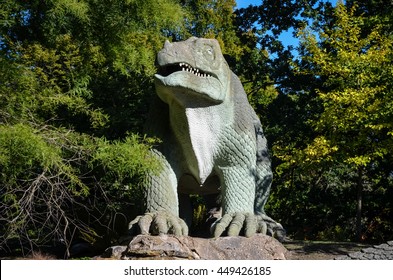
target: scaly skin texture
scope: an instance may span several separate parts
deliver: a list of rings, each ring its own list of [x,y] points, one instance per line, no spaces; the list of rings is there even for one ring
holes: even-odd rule
[[[162,138],[162,142],[151,154],[159,159],[163,167],[159,174],[151,173],[146,180],[146,214],[138,217],[129,224],[130,229],[138,225],[142,233],[188,235],[188,227],[182,218],[190,222],[191,209],[187,203],[179,202],[179,198],[183,198],[191,194],[209,195],[220,194],[222,216],[212,226],[212,233],[216,238],[225,232],[232,237],[241,234],[249,237],[258,232],[272,235],[276,232],[282,237],[284,233],[283,227],[265,214],[264,207],[268,197],[272,179],[272,175],[266,141],[260,121],[248,101],[240,81],[236,75],[230,71],[216,40],[193,38],[175,43],[166,42],[163,49],[158,53],[157,60],[159,70],[155,77],[158,98],[153,105],[147,125],[147,135]]]

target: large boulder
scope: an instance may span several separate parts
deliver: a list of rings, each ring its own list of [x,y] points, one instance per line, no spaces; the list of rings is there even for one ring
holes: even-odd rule
[[[105,253],[101,256],[102,258],[123,259],[189,259],[214,260],[257,260],[255,259],[272,260],[279,259],[283,260],[289,258],[289,253],[285,247],[277,240],[269,236],[260,234],[257,234],[249,238],[240,236],[226,237],[222,237],[214,239],[209,239],[184,236],[160,235],[162,236],[140,235],[133,238],[128,246],[114,246],[107,249]]]

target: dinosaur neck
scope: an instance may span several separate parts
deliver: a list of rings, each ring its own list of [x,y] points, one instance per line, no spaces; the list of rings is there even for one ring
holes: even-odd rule
[[[210,106],[205,108],[191,109],[186,109],[186,114],[189,127],[189,133],[191,140],[193,152],[196,157],[200,182],[202,185],[204,182],[211,173],[213,169],[215,151],[219,140],[218,137],[222,125],[222,121],[218,114],[213,114]]]

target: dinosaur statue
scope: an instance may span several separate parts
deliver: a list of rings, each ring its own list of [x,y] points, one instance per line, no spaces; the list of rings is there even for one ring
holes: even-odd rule
[[[193,37],[185,41],[173,43],[166,41],[164,47],[157,55],[158,72],[155,76],[155,84],[158,97],[148,118],[147,135],[161,138],[163,142],[151,153],[162,162],[162,170],[158,173],[153,172],[146,177],[146,214],[139,216],[128,225],[130,229],[138,225],[142,234],[150,233],[184,235],[188,235],[188,227],[183,218],[191,217],[192,210],[187,200],[190,194],[211,195],[220,194],[222,216],[212,225],[212,233],[216,238],[225,232],[232,237],[241,234],[251,236],[255,233],[267,233],[271,235],[275,232],[284,232],[282,226],[267,216],[264,209],[270,190],[272,175],[266,141],[260,121],[248,101],[240,80],[229,68],[221,52],[218,42],[213,39],[203,39]]]

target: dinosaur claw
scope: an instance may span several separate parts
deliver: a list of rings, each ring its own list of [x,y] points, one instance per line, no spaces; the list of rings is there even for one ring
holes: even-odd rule
[[[184,235],[188,235],[188,228],[185,222],[180,218],[172,214],[165,211],[161,211],[159,212],[149,213],[139,216],[135,219],[129,223],[129,232],[132,233],[136,226],[138,226],[141,234],[147,235],[150,233],[157,235],[168,234],[173,234],[179,236]]]
[[[228,229],[228,236],[237,236],[239,235],[244,223],[245,219],[245,215],[240,213],[234,216],[230,225]]]
[[[236,213],[231,215],[230,214],[226,214],[220,219],[213,224],[212,227],[213,236],[216,238],[220,236],[227,230],[227,236],[239,236],[241,231],[244,230],[244,235],[249,238],[257,232],[257,220],[255,215],[250,213]]]
[[[226,229],[232,220],[232,216],[228,214],[225,214],[222,218],[213,223],[212,228],[214,238],[216,238],[222,235],[222,234]]]
[[[250,237],[254,235],[257,231],[257,221],[256,216],[252,214],[248,214],[247,216],[246,214],[245,221],[244,234],[246,237]]]

